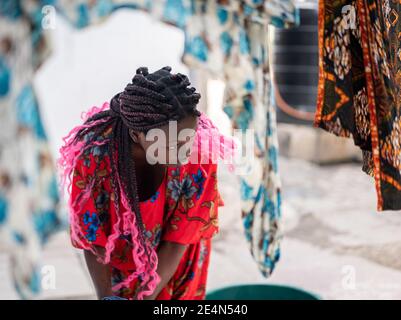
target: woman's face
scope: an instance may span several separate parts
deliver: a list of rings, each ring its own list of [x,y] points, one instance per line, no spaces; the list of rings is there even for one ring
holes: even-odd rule
[[[146,159],[148,163],[153,164],[157,163],[169,166],[179,166],[186,163],[191,153],[192,147],[196,132],[198,123],[198,117],[190,115],[178,121],[171,121],[167,124],[159,128],[149,130],[146,134],[142,132],[138,133],[133,132],[131,135],[134,141],[138,143],[143,149],[146,155]]]

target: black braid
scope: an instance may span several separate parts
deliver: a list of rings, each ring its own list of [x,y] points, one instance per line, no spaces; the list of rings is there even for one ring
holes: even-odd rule
[[[111,182],[115,192],[115,197],[116,212],[119,213],[119,195],[121,191],[125,193],[131,210],[135,214],[139,235],[139,239],[142,243],[148,258],[150,254],[144,244],[144,234],[145,230],[140,212],[137,180],[134,159],[130,151],[131,139],[129,130],[146,133],[149,129],[158,128],[166,124],[171,120],[179,120],[189,115],[199,116],[200,112],[196,108],[200,98],[200,94],[196,92],[196,88],[190,87],[190,82],[187,76],[179,73],[171,74],[171,67],[167,66],[153,73],[149,73],[146,67],[138,68],[132,82],[127,85],[124,91],[114,96],[110,103],[110,109],[95,114],[84,123],[90,127],[81,129],[75,137],[75,142],[85,138],[85,145],[90,146],[107,128],[113,127],[107,146],[111,167]],[[118,181],[121,181],[123,190],[121,190]]]

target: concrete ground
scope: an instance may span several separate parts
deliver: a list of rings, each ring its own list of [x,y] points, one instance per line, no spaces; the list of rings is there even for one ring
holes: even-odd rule
[[[285,236],[282,245],[282,258],[270,280],[263,278],[259,273],[249,253],[242,231],[239,208],[238,184],[235,177],[229,175],[223,167],[221,171],[220,189],[224,198],[229,200],[220,212],[221,232],[215,237],[209,272],[208,289],[239,283],[277,283],[300,287],[313,292],[325,299],[401,299],[401,215],[397,212],[377,214],[375,210],[376,202],[373,180],[362,172],[359,164],[346,164],[322,167],[300,160],[281,158],[280,162],[283,184],[283,209]],[[64,299],[94,299],[93,290],[79,252],[72,249],[66,233],[61,233],[53,239],[44,252],[44,264],[54,266],[56,271],[56,288],[44,291],[41,298]],[[8,257],[4,253],[0,255],[0,299],[13,299],[17,298],[8,277]]]
[[[399,231],[401,223],[400,212],[391,212],[379,213],[375,212],[376,200],[373,180],[362,172],[359,164],[345,164],[321,167],[301,160],[280,158],[280,163],[283,185],[283,221],[285,236],[282,245],[282,258],[270,279],[264,279],[259,273],[248,253],[244,237],[240,236],[242,227],[236,216],[232,214],[234,208],[238,208],[238,203],[231,203],[231,199],[238,199],[230,196],[230,206],[221,211],[220,217],[223,228],[219,238],[215,241],[210,270],[209,284],[210,288],[237,283],[249,282],[264,283],[277,283],[297,286],[315,293],[326,299],[401,299],[401,235]],[[221,191],[226,197],[237,189],[232,181],[231,190],[225,188]]]

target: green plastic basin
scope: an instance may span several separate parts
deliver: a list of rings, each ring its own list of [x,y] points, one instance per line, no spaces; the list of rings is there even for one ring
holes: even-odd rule
[[[295,287],[281,285],[261,284],[244,284],[242,285],[237,285],[220,288],[208,292],[206,296],[206,300],[321,300],[317,295]]]

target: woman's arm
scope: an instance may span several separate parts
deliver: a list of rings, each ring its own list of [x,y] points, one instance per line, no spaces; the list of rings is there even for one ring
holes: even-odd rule
[[[157,272],[161,279],[153,294],[149,296],[144,297],[144,300],[154,300],[160,292],[167,284],[173,276],[188,245],[184,245],[172,242],[162,241],[159,246],[157,254],[158,254],[158,261]],[[105,265],[97,261],[96,256],[91,252],[85,249],[84,254],[88,269],[95,287],[98,299],[113,295],[111,287],[111,274],[109,265]],[[98,250],[105,250],[103,248],[98,247]]]
[[[84,254],[87,266],[93,282],[95,287],[96,293],[99,300],[105,297],[113,295],[111,287],[111,273],[109,265],[105,265],[97,261],[96,256],[90,251],[84,249]],[[104,248],[98,247],[96,248],[103,254]]]
[[[174,274],[185,251],[187,247],[187,245],[171,242],[166,241],[162,241],[159,246],[157,254],[158,254],[158,263],[157,272],[161,279],[153,294],[149,296],[144,297],[144,300],[154,300],[158,296],[161,291],[167,284],[170,280]]]

